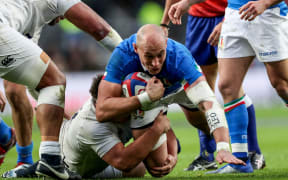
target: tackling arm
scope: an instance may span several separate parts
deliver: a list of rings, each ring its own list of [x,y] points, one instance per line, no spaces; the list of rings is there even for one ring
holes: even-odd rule
[[[160,113],[151,127],[144,133],[133,142],[126,147],[122,144],[124,143],[119,143],[116,145],[109,151],[103,156],[103,161],[104,160],[109,164],[116,168],[124,171],[128,171],[134,168],[135,167],[148,156],[152,149],[158,141],[159,137],[164,133],[167,132],[170,127],[169,121],[167,122],[168,121],[164,118],[164,115]]]
[[[126,116],[137,109],[141,107],[140,101],[138,100],[137,96],[127,97],[121,97],[122,95],[122,88],[121,84],[113,83],[109,82],[105,80],[101,80],[98,91],[98,96],[96,110],[96,116],[98,121],[100,122],[111,121],[115,121],[121,117]]]

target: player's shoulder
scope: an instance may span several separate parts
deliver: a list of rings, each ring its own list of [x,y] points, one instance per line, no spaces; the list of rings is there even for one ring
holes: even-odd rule
[[[186,58],[190,58],[192,57],[190,52],[183,44],[172,39],[168,38],[167,45],[167,56],[171,59],[169,60],[174,59],[178,61],[184,58],[184,59]]]

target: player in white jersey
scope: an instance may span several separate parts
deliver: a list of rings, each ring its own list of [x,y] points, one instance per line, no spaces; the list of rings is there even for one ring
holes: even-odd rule
[[[95,114],[95,104],[97,107],[97,99],[98,85],[103,76],[98,76],[94,80],[90,90],[92,98],[88,99],[79,111],[75,114],[71,120],[67,120],[62,123],[60,135],[60,142],[62,149],[62,154],[65,162],[71,170],[75,171],[82,175],[83,178],[109,178],[132,177],[142,177],[145,173],[145,168],[142,162],[148,155],[153,147],[155,145],[162,133],[166,132],[170,134],[172,132],[169,121],[160,113],[155,119],[154,124],[150,127],[148,131],[139,138],[125,147],[124,144],[129,141],[132,137],[130,126],[130,122],[126,117],[122,123],[120,118],[118,123],[109,122],[101,123],[97,121]],[[25,177],[34,176],[35,166],[31,166],[26,169],[10,171],[2,175],[5,177]],[[168,136],[168,143],[176,141],[175,136]],[[166,166],[169,170],[171,163],[168,162]],[[175,143],[173,149],[177,149]]]
[[[13,1],[7,0],[0,1],[1,8],[0,13],[0,34],[1,38],[0,47],[0,76],[15,83],[5,82],[5,86],[8,90],[8,101],[12,104],[13,118],[16,123],[16,134],[18,131],[20,137],[31,129],[32,123],[30,116],[24,120],[30,125],[23,129],[19,128],[22,126],[20,115],[27,116],[27,112],[33,113],[30,105],[25,106],[21,106],[28,99],[22,94],[25,94],[25,89],[17,84],[23,84],[27,86],[38,101],[36,114],[41,133],[42,139],[40,147],[41,160],[38,167],[38,173],[56,177],[64,179],[68,177],[66,172],[49,174],[43,168],[45,165],[44,158],[49,159],[46,155],[48,154],[59,157],[60,151],[58,142],[58,136],[63,115],[65,84],[65,77],[57,68],[47,55],[36,45],[42,28],[46,24],[54,24],[64,17],[81,29],[89,33],[97,40],[107,47],[113,49],[121,40],[120,36],[100,17],[96,13],[83,3],[78,0],[17,0]],[[33,42],[25,37],[32,38]],[[59,159],[55,165],[61,161]],[[17,102],[20,98],[21,103]],[[51,165],[52,161],[47,163]]]

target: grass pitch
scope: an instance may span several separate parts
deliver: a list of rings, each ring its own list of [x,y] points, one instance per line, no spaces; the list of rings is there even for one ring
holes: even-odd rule
[[[174,170],[167,176],[161,179],[208,179],[214,180],[219,179],[223,180],[238,179],[268,179],[288,179],[288,109],[281,107],[283,108],[263,109],[258,109],[256,110],[258,133],[258,139],[261,149],[261,150],[265,157],[267,165],[265,169],[256,171],[251,174],[206,175],[202,172],[191,172],[183,171],[188,165],[199,153],[199,142],[196,129],[189,125],[182,113],[172,113],[168,114],[173,128],[181,143],[182,151],[179,155],[177,164]],[[12,168],[16,165],[17,155],[14,147],[12,150],[8,152],[4,162],[0,168],[0,174]],[[38,149],[40,141],[40,134],[36,123],[34,123],[33,132],[34,149],[33,153],[34,161],[38,160]],[[4,121],[11,125],[12,125],[11,117],[4,117]],[[147,174],[144,179],[149,179],[152,177]]]

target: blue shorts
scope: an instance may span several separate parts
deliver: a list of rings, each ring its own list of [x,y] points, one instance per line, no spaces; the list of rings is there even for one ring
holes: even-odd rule
[[[215,26],[222,21],[223,17],[224,16],[212,17],[196,17],[189,15],[187,24],[186,29],[186,47],[188,48],[198,64],[199,65],[208,65],[213,64],[217,62],[217,47],[211,46],[211,45],[207,43],[208,38],[212,32]]]

